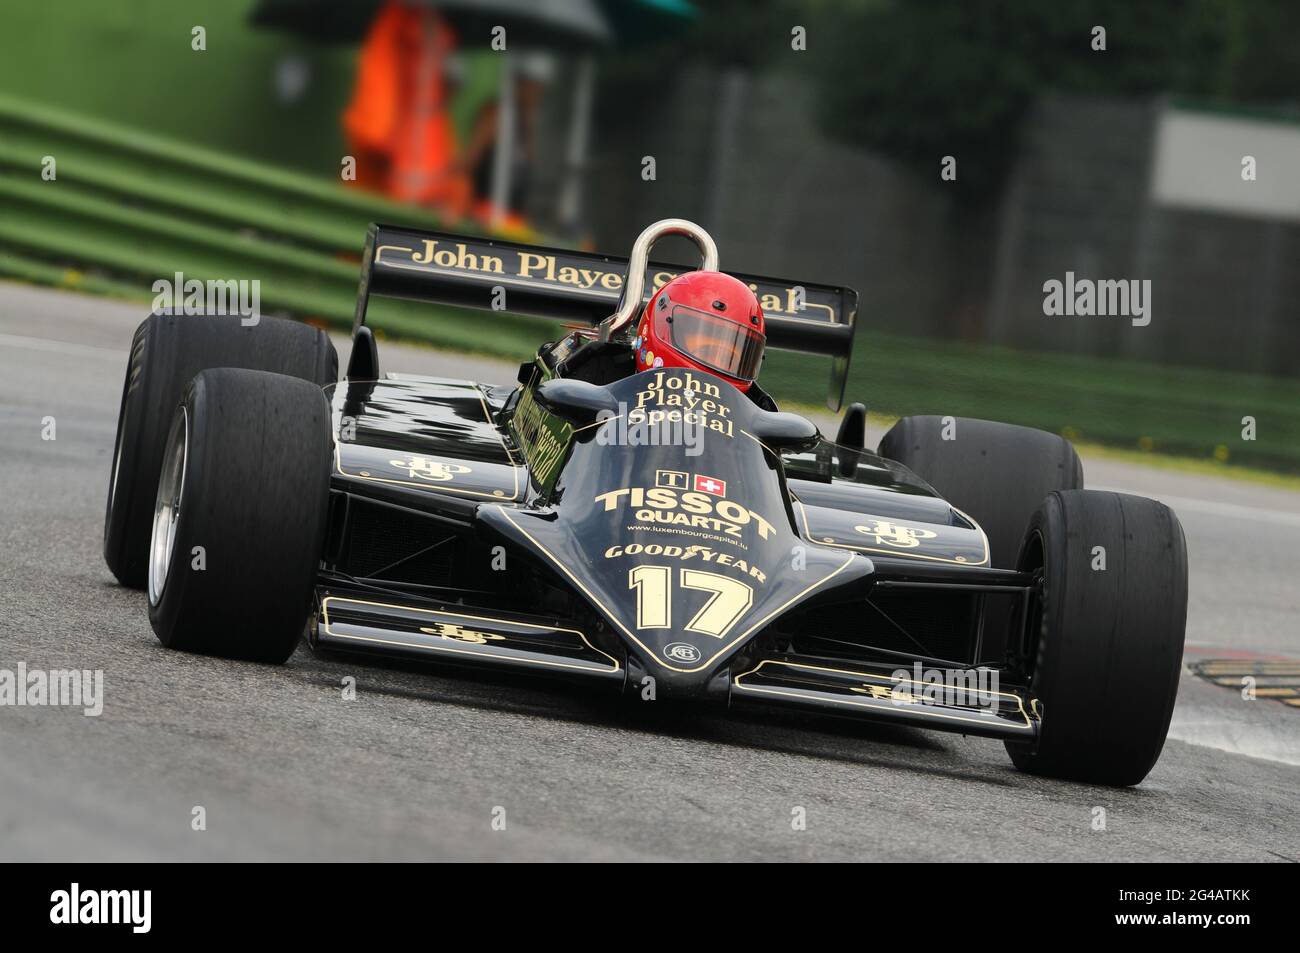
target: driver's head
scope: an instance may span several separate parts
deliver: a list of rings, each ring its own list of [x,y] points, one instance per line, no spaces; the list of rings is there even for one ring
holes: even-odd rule
[[[685,367],[710,373],[726,379],[744,393],[758,375],[765,342],[765,325],[763,313],[753,292],[739,280],[720,272],[694,271],[673,278],[651,297],[638,325],[633,343],[637,370],[646,370],[658,367]]]

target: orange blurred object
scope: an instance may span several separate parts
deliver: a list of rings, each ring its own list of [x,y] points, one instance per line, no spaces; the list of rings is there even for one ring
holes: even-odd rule
[[[519,241],[536,241],[537,234],[524,216],[519,212],[506,210],[500,221],[494,221],[494,204],[487,200],[475,200],[471,202],[470,215],[483,228],[493,230],[504,237]]]
[[[402,201],[434,206],[451,217],[464,217],[472,198],[469,179],[454,165],[458,147],[448,108],[448,94],[444,68],[457,39],[446,21],[430,7],[389,0],[373,22],[361,49],[354,95],[343,117],[344,130],[357,163],[357,185]]]

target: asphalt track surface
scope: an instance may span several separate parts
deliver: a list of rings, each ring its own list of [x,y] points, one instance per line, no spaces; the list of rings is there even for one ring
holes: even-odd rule
[[[118,588],[100,557],[103,510],[126,350],[142,309],[67,293],[0,285],[0,668],[103,669],[105,702],[99,718],[69,708],[0,706],[0,859],[84,859],[1081,860],[1299,860],[1300,711],[1183,676],[1171,737],[1152,775],[1139,788],[1119,791],[1034,778],[1016,773],[998,742],[803,716],[744,717],[628,702],[531,680],[318,659],[303,645],[284,668],[228,662],[163,650],[149,627],[143,593]],[[1175,508],[1186,529],[1192,559],[1188,658],[1300,654],[1300,493],[1085,458],[1089,484],[1161,496]],[[385,343],[380,354],[384,369],[508,382],[511,366]],[[342,678],[357,676],[357,700],[343,700]],[[56,420],[56,440],[42,440],[43,418]],[[205,809],[206,830],[193,830],[194,808]],[[794,809],[806,810],[806,830],[793,830]],[[1105,808],[1105,830],[1093,829],[1098,807]]]

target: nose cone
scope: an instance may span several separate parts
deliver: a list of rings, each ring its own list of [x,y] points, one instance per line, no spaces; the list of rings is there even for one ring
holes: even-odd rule
[[[532,553],[568,581],[623,639],[642,669],[659,679],[665,688],[681,695],[702,694],[714,673],[770,622],[820,591],[852,582],[871,572],[870,560],[849,552],[808,545],[770,522],[765,530],[772,553],[759,564],[757,558],[710,541],[691,543],[648,531],[616,543],[602,530],[604,512],[598,504],[574,521],[563,512],[544,513],[501,506],[483,507],[478,516],[494,529]]]
[[[481,506],[477,517],[555,572],[617,632],[645,671],[681,693],[702,692],[713,674],[773,620],[821,591],[854,582],[872,571],[871,562],[860,554],[810,543],[796,534],[777,460],[761,437],[790,415],[768,414],[722,379],[688,370],[661,368],[608,385],[619,414],[575,433],[554,492],[554,507],[546,509]]]

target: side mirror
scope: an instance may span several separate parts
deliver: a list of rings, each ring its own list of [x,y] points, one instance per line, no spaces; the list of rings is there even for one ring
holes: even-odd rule
[[[379,378],[379,369],[377,347],[372,331],[369,327],[362,325],[354,334],[346,374],[346,401],[350,412],[355,415],[360,405],[369,399]]]
[[[606,387],[574,379],[556,378],[541,383],[534,393],[535,401],[546,410],[569,421],[578,428],[594,423],[603,412],[613,415],[618,413],[618,403]]]
[[[807,450],[821,440],[819,431],[811,421],[797,414],[785,412],[764,412],[757,415],[757,419],[753,422],[754,436],[771,449],[778,452]]]

